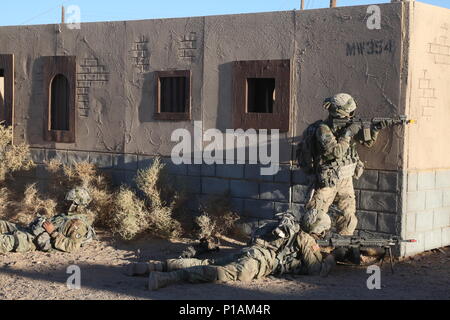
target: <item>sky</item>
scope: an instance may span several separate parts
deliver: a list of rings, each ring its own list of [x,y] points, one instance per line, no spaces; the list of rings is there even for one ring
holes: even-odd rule
[[[129,20],[182,17],[216,15],[257,12],[277,11],[299,9],[301,0],[227,0],[223,1],[213,0],[123,0],[43,0],[0,0],[0,10],[1,14],[0,26],[11,25],[52,24],[61,22],[61,5],[69,6],[74,5],[80,7],[81,22]],[[339,6],[363,5],[390,2],[390,0],[337,0]],[[306,9],[329,7],[329,0],[305,0]],[[450,0],[420,0],[423,2],[444,7],[450,8]]]

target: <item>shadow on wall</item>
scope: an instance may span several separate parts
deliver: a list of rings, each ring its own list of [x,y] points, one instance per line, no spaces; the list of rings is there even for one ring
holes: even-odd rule
[[[217,113],[216,128],[222,131],[233,127],[233,121],[232,117],[233,111],[233,103],[232,80],[232,69],[233,63],[227,63],[219,65],[219,85]],[[209,108],[212,106],[204,106]]]
[[[27,108],[28,114],[23,115],[26,119],[26,140],[31,145],[43,143],[44,129],[44,125],[45,113],[48,107],[44,105],[45,98],[44,95],[49,92],[49,88],[44,88],[43,77],[44,57],[40,57],[34,60],[32,73],[32,84],[29,107]],[[56,147],[55,142],[45,142],[47,148],[52,149]]]
[[[139,116],[139,121],[142,123],[154,122],[153,118],[156,111],[155,108],[155,100],[156,95],[154,82],[155,76],[155,72],[151,72],[144,75],[144,80],[143,85],[141,90],[142,94],[141,95],[140,104],[138,108]]]

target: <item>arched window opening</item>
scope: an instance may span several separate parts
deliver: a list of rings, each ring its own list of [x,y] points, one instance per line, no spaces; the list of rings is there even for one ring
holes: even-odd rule
[[[70,87],[68,79],[62,74],[58,74],[53,78],[51,85],[51,100],[50,113],[51,111],[50,120],[51,118],[50,125],[51,126],[50,130],[63,131],[69,131],[70,115],[69,103],[70,93]]]

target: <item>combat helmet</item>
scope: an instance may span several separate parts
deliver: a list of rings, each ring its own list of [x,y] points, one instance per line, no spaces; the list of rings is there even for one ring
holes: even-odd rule
[[[65,201],[70,202],[71,202],[77,206],[85,207],[89,205],[92,200],[92,198],[87,189],[83,187],[77,187],[72,189],[66,194]]]
[[[336,118],[353,118],[355,111],[357,108],[357,103],[351,95],[344,93],[340,93],[330,98],[327,98],[324,102],[324,108],[327,109],[331,117]]]

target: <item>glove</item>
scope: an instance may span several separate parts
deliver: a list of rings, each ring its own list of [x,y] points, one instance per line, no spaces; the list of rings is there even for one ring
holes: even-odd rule
[[[361,129],[360,125],[356,124],[352,124],[346,129],[345,136],[346,138],[350,137],[351,138],[358,134]]]
[[[383,120],[377,124],[374,129],[377,131],[383,130],[384,129],[390,127],[392,123],[390,121],[386,120]]]

